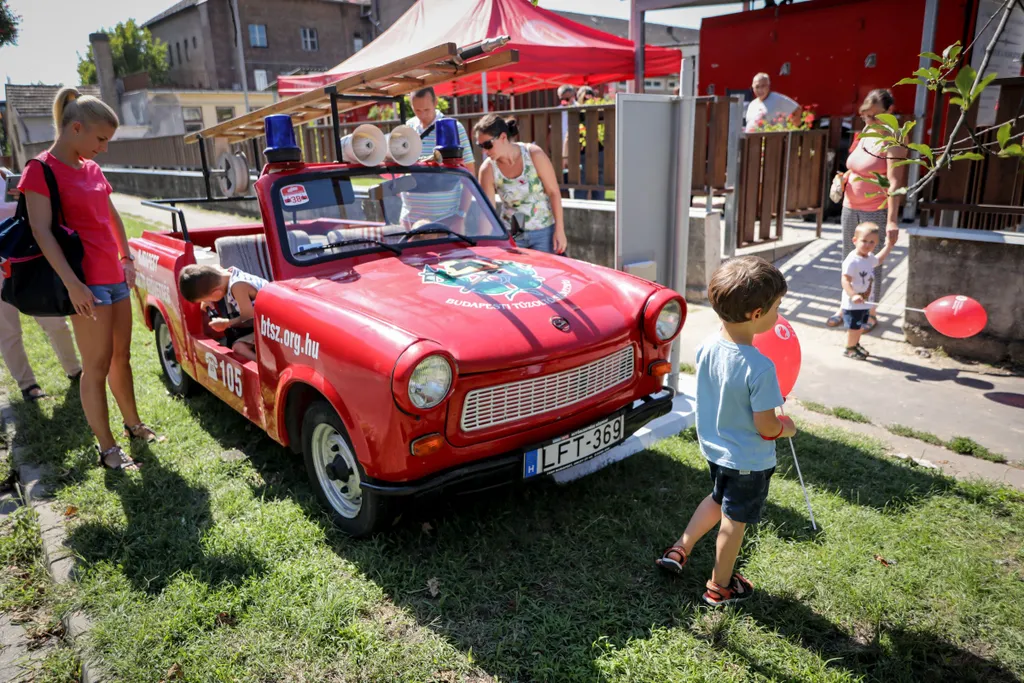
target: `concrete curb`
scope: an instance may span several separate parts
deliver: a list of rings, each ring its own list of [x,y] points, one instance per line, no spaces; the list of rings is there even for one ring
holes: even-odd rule
[[[31,449],[27,446],[12,445],[10,452],[17,472],[17,485],[23,501],[36,512],[40,529],[45,563],[55,583],[64,584],[73,580],[77,559],[67,542],[68,535],[64,523],[64,516],[52,500],[52,492],[44,480],[48,478],[51,471],[49,467],[26,462]],[[82,683],[100,683],[108,679],[99,662],[85,657],[78,640],[89,631],[91,623],[84,613],[77,611],[62,615],[61,619],[65,632],[65,639],[79,654]],[[15,414],[5,395],[0,400],[0,415],[9,443],[14,444],[16,433]]]

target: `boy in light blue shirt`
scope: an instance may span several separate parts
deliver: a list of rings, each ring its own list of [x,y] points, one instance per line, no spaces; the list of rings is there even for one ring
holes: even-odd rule
[[[713,607],[745,600],[753,594],[753,585],[743,576],[733,571],[746,525],[759,522],[776,464],[775,439],[796,434],[795,424],[786,416],[776,416],[776,409],[784,404],[773,363],[752,345],[754,336],[773,328],[778,318],[778,306],[788,289],[784,276],[772,264],[758,257],[743,257],[729,260],[714,272],[708,287],[709,301],[722,322],[721,330],[703,342],[696,352],[697,395],[696,400],[696,427],[702,453],[709,463],[713,492],[699,504],[681,538],[656,561],[660,568],[680,574],[696,542],[719,523],[715,566],[702,600]]]

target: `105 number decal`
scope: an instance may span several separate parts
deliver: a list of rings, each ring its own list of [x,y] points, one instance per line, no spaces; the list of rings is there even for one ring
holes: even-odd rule
[[[207,352],[205,357],[206,361],[208,375],[213,381],[222,383],[228,390],[240,398],[242,397],[242,373],[241,368],[229,362],[217,358],[213,353]]]

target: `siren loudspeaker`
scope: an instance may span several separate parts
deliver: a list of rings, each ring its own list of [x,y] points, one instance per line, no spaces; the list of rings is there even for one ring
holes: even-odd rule
[[[412,127],[405,125],[399,125],[387,135],[387,158],[402,166],[410,166],[418,160],[422,152],[422,140]]]
[[[341,139],[342,147],[342,162],[357,163],[367,166],[379,166],[384,160],[388,151],[386,137],[381,130],[375,126],[367,124],[362,124],[356,128],[352,134],[345,136]]]
[[[247,161],[244,155],[225,152],[220,155],[217,164],[218,168],[210,174],[219,176],[220,191],[228,197],[244,196],[249,190],[251,186],[251,179]]]

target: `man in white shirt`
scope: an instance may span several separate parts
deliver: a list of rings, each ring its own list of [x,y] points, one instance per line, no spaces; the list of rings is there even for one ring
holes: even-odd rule
[[[746,114],[745,132],[754,132],[762,121],[769,123],[774,122],[779,115],[789,117],[799,109],[799,104],[792,99],[780,93],[771,91],[769,76],[765,73],[758,73],[753,80],[752,87],[755,97],[748,106]]]
[[[444,114],[437,108],[437,101],[436,94],[432,87],[428,87],[415,92],[410,99],[413,110],[416,116],[405,123],[411,127],[421,136],[426,129],[431,127],[439,118],[443,118]],[[458,137],[463,150],[463,162],[471,174],[475,175],[475,161],[470,141],[462,123],[457,120]],[[422,137],[423,154],[427,155],[432,154],[436,143],[436,130],[432,129],[427,135]]]

